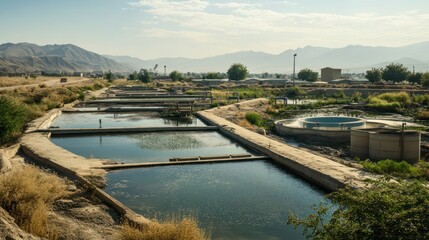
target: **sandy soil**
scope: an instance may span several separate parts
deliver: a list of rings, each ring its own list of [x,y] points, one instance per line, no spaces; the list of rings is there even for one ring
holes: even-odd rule
[[[113,211],[103,204],[88,191],[73,182],[66,180],[68,189],[72,194],[62,199],[57,200],[54,204],[53,209],[49,210],[48,223],[58,236],[58,239],[71,240],[77,239],[81,240],[106,239],[110,240],[119,239],[120,230],[119,217]],[[11,235],[12,239],[40,239],[38,238],[32,238],[31,234],[25,233],[15,225],[8,214],[3,212],[0,216],[0,237],[4,236]],[[21,155],[17,155],[10,160],[13,168],[19,168],[29,164],[30,160]],[[16,237],[22,235],[22,238]],[[7,224],[1,223],[6,222]]]

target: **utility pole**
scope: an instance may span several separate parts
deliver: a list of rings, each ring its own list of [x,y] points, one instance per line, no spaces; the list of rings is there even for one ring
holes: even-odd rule
[[[293,60],[293,86],[295,86],[295,59],[297,55],[296,53],[292,56],[294,57]]]

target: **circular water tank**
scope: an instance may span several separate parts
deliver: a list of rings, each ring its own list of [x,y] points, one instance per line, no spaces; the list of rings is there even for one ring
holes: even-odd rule
[[[324,117],[314,117],[302,118],[298,120],[300,124],[303,128],[322,128],[327,129],[331,128],[344,129],[350,129],[354,127],[360,127],[365,126],[366,123],[365,120],[358,118],[351,117],[335,116],[326,116]]]

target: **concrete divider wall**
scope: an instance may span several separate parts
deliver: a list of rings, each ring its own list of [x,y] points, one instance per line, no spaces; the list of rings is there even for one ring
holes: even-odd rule
[[[219,126],[222,133],[238,142],[254,149],[270,157],[276,162],[308,180],[325,189],[330,191],[334,191],[345,186],[347,184],[353,187],[362,187],[366,184],[362,181],[367,178],[375,178],[373,175],[357,169],[349,167],[325,158],[313,154],[287,145],[253,132],[228,121],[211,113],[209,109],[206,111],[198,112],[197,115],[205,121],[213,125]]]

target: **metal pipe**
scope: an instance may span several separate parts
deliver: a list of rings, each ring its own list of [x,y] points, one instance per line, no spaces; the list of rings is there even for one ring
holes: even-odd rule
[[[402,123],[401,139],[401,161],[404,161],[405,143],[404,135],[405,127],[406,123]]]

